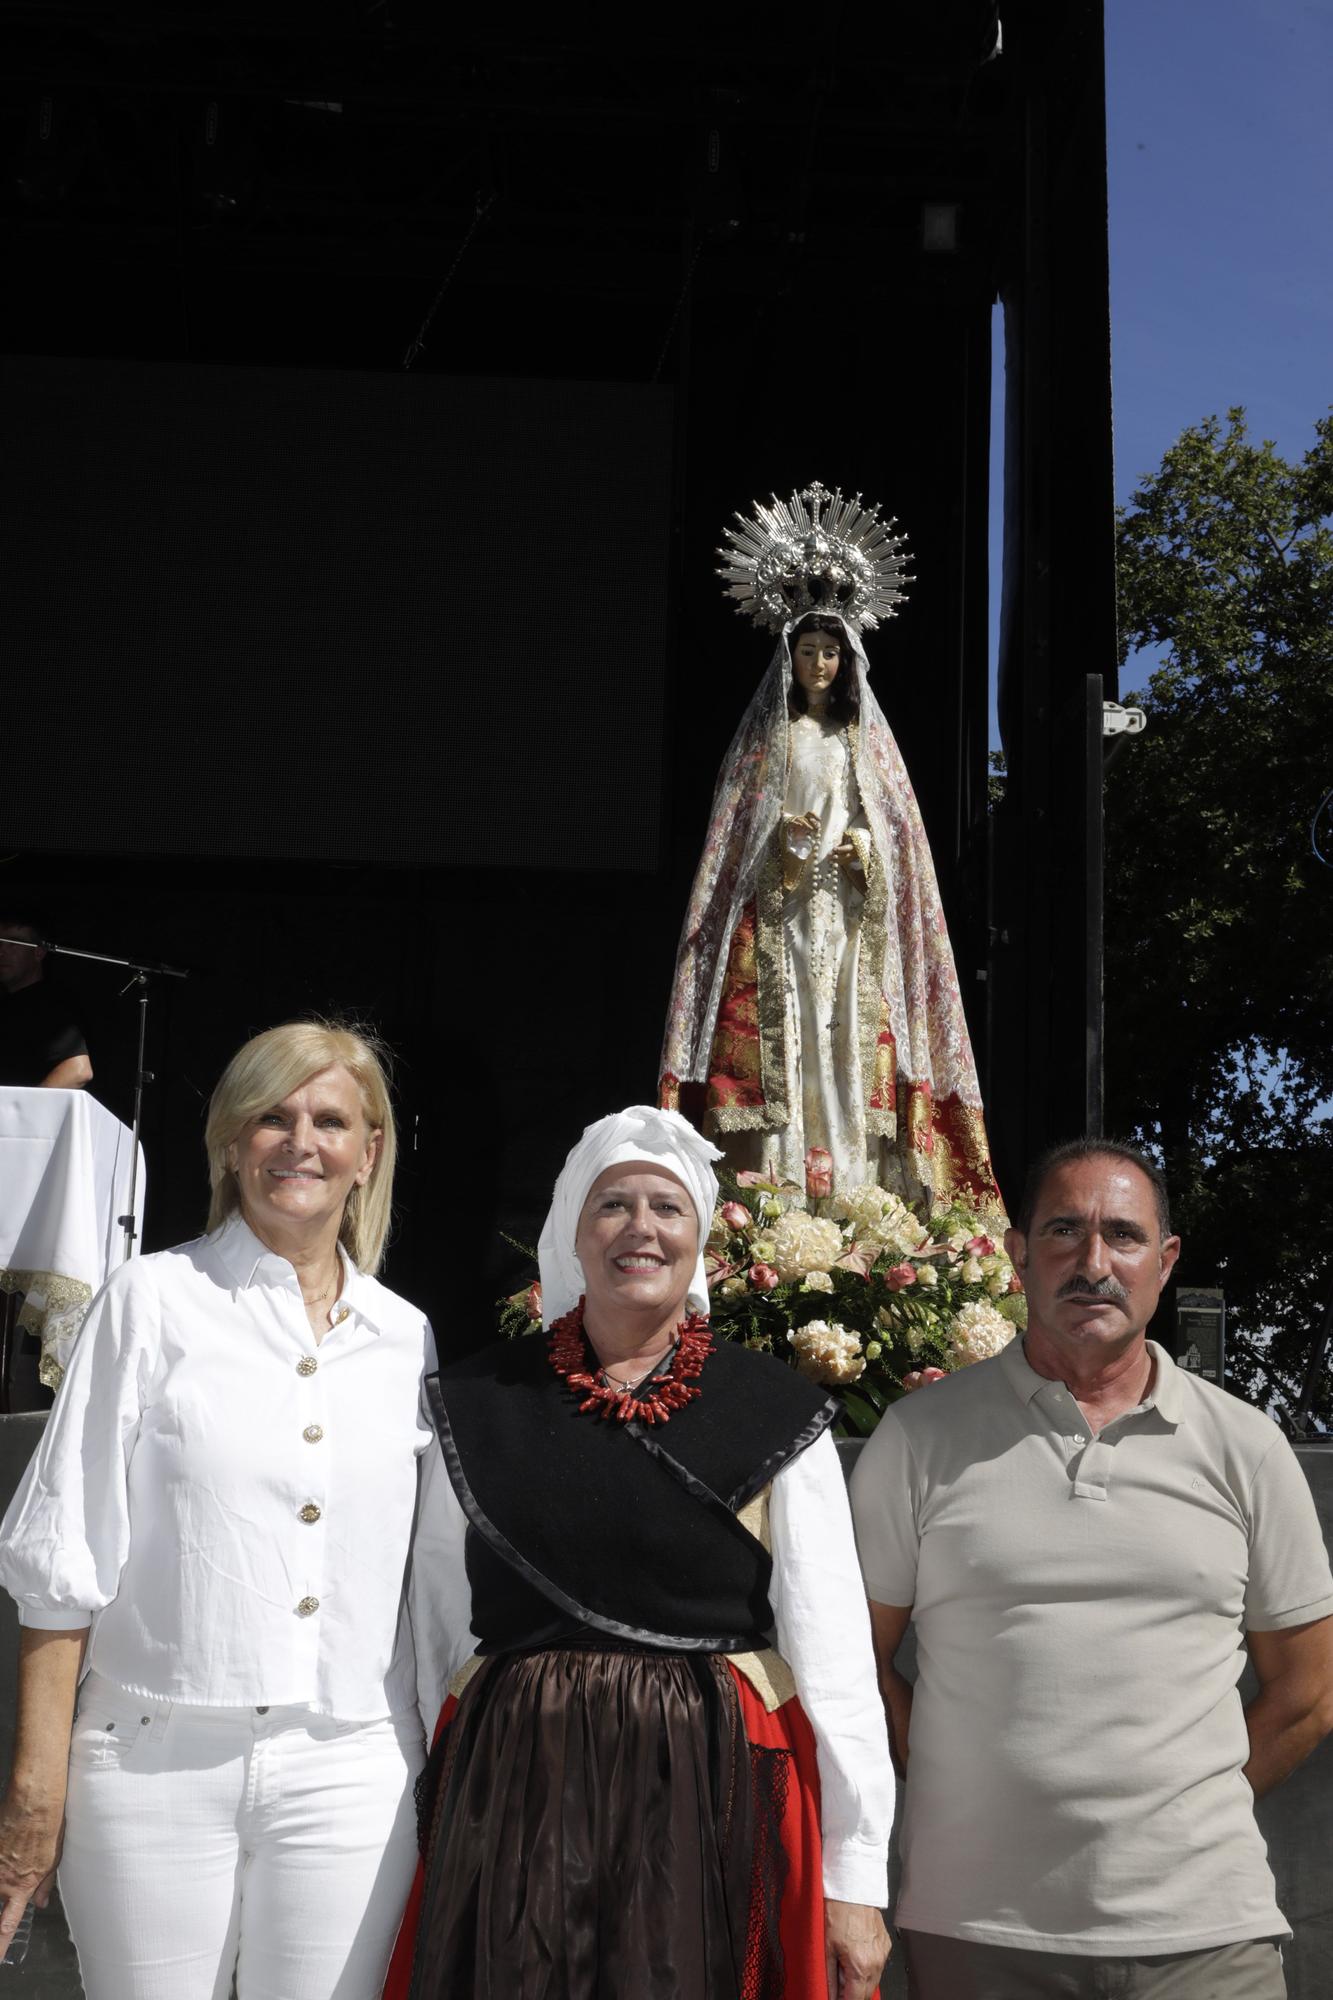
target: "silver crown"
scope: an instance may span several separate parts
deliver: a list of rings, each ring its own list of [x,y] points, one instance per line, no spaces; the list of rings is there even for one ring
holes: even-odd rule
[[[757,502],[752,517],[736,514],[737,526],[723,529],[728,546],[717,549],[724,562],[719,571],[739,613],[777,632],[793,619],[821,610],[839,616],[857,630],[869,629],[894,614],[911,579],[906,570],[906,539],[894,533],[895,519],[881,520],[877,508],[864,506],[859,494],[848,499],[816,482],[783,501]]]

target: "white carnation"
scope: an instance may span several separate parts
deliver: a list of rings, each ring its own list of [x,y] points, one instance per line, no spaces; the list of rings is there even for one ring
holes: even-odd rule
[[[928,1231],[912,1211],[895,1195],[876,1185],[862,1185],[841,1198],[838,1205],[852,1223],[855,1236],[872,1244],[877,1251],[886,1251],[897,1257],[907,1256],[927,1240]]]
[[[840,1230],[835,1222],[793,1208],[782,1216],[771,1231],[772,1254],[769,1260],[784,1280],[800,1279],[815,1271],[827,1272],[843,1252],[843,1242]]]
[[[859,1337],[838,1323],[814,1320],[803,1327],[789,1332],[788,1340],[795,1347],[798,1371],[821,1384],[838,1385],[854,1382],[864,1371],[866,1365]]]
[[[1015,1326],[992,1305],[984,1300],[963,1306],[954,1317],[950,1338],[951,1356],[956,1368],[995,1356],[1014,1338]]]
[[[857,1233],[870,1232],[879,1221],[892,1198],[883,1188],[872,1184],[864,1184],[839,1197],[837,1205],[840,1211],[853,1225]]]

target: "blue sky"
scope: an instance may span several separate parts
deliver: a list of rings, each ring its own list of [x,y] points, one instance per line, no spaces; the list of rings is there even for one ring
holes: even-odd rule
[[[1333,0],[1107,0],[1106,53],[1116,498],[1124,502],[1184,428],[1237,403],[1246,406],[1253,436],[1273,438],[1285,455],[1299,457],[1312,441],[1312,426],[1333,398]],[[992,595],[998,595],[999,527],[993,515]],[[1132,689],[1147,677],[1130,663],[1124,686]]]
[[[1313,423],[1333,398],[1333,0],[1107,0],[1108,155],[1117,498],[1123,500],[1185,426],[1239,402],[1248,408],[1253,435],[1271,437],[1291,457],[1308,448]]]

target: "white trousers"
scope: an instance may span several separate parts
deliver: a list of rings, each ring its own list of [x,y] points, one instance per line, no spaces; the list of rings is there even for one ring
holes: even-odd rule
[[[235,1970],[238,2000],[377,2000],[416,1863],[413,1787],[425,1754],[416,1715],[369,1723],[341,1723],[300,1708],[197,1708],[135,1696],[91,1673],[84,1682],[72,1741],[66,1832],[58,1880],[88,2000],[227,2000]]]

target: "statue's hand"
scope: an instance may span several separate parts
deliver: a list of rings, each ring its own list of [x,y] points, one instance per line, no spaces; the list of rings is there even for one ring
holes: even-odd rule
[[[784,823],[784,843],[789,854],[802,864],[810,857],[818,841],[821,831],[821,821],[816,813],[810,812],[799,816],[787,816]]]
[[[861,858],[856,845],[850,836],[846,836],[832,851],[837,861],[859,880],[864,879]]]
[[[817,814],[812,812],[797,816],[785,816],[782,829],[782,866],[784,887],[788,892],[795,889],[807,864],[816,848],[821,830],[821,823]]]

